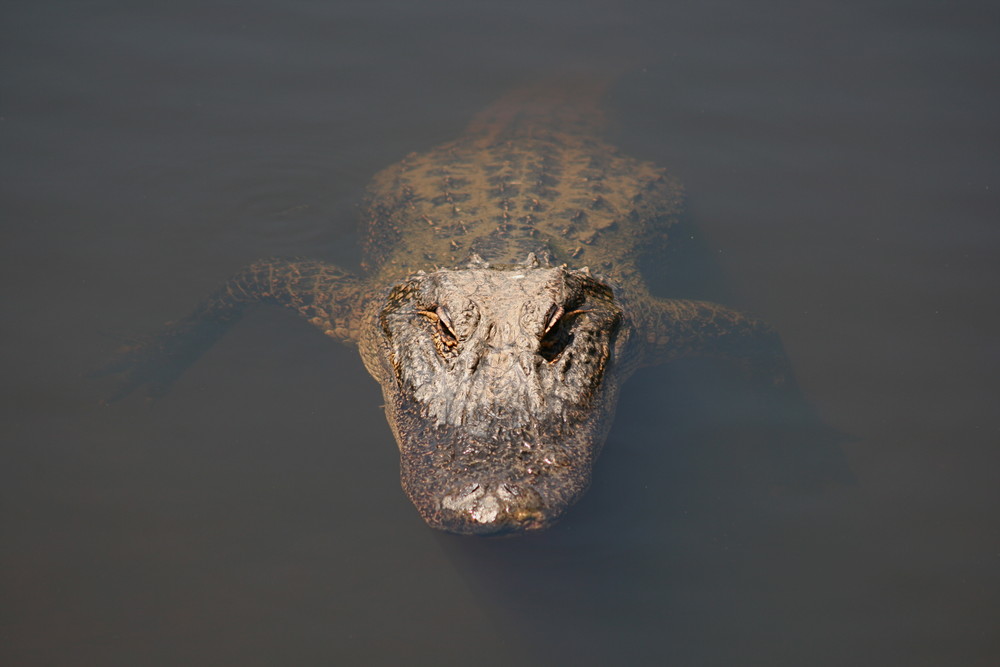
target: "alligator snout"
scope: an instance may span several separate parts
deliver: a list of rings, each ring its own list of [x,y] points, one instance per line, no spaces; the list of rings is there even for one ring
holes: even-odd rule
[[[520,532],[541,528],[547,525],[542,497],[532,488],[512,483],[483,483],[467,483],[444,494],[440,501],[440,528],[453,532],[467,534],[492,535],[510,532]]]

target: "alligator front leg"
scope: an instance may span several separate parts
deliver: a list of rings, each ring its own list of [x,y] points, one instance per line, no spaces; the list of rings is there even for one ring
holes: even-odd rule
[[[641,309],[638,319],[645,334],[642,365],[653,365],[678,359],[696,357],[713,357],[731,361],[744,368],[753,378],[790,389],[794,382],[791,367],[778,334],[763,321],[747,314],[713,302],[649,298]]]
[[[327,335],[345,343],[358,343],[361,303],[364,292],[361,280],[331,264],[312,260],[265,259],[255,262],[230,279],[205,299],[192,314],[180,320],[168,323],[158,334],[121,349],[115,359],[93,375],[121,375],[121,383],[107,400],[113,402],[144,386],[149,397],[162,395],[176,379],[238,321],[246,308],[257,303],[272,303],[291,308]]]

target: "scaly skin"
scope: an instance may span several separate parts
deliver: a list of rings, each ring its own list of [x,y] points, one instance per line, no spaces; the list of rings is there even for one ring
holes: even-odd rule
[[[526,88],[504,98],[479,115],[459,139],[405,159],[374,177],[370,190],[362,278],[321,261],[272,259],[255,262],[207,298],[192,315],[171,324],[144,344],[125,349],[105,372],[123,374],[116,399],[144,385],[151,394],[161,393],[254,303],[267,302],[290,307],[328,336],[359,347],[365,366],[383,388],[387,417],[400,449],[402,486],[429,525],[456,533],[485,534],[534,530],[551,525],[583,494],[611,423],[620,385],[637,367],[705,354],[728,358],[774,383],[790,382],[790,369],[777,335],[761,321],[716,303],[657,299],[649,294],[637,267],[643,247],[666,236],[681,207],[681,189],[657,166],[623,156],[597,138],[599,87]]]

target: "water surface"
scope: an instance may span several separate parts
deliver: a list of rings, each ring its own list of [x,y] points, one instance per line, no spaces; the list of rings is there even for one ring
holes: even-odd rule
[[[249,665],[414,662],[495,664],[852,665],[993,665],[998,645],[997,330],[999,12],[987,2],[442,2],[184,2],[140,10],[134,3],[38,1],[0,9],[0,193],[3,207],[4,365],[0,516],[0,662],[12,665]],[[399,488],[397,457],[377,390],[352,350],[331,343],[287,313],[262,308],[248,317],[151,408],[136,397],[110,407],[97,405],[103,386],[83,379],[121,340],[183,315],[215,284],[260,255],[307,255],[358,268],[358,205],[371,175],[407,154],[453,137],[478,107],[539,73],[621,72],[609,97],[612,140],[628,153],[661,163],[688,187],[693,261],[671,256],[650,262],[650,280],[660,293],[717,298],[761,314],[780,330],[811,406],[774,404],[721,367],[701,363],[643,371],[628,384],[590,495],[554,531],[527,540],[485,541],[441,535],[426,528]],[[843,434],[834,455],[823,423]]]

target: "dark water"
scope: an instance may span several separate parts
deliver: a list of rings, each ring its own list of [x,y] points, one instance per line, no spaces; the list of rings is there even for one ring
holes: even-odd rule
[[[0,156],[3,226],[3,446],[0,461],[0,662],[6,665],[317,665],[408,661],[415,664],[992,665],[1000,658],[998,476],[998,250],[1000,246],[1000,11],[988,2],[378,2],[174,2],[143,10],[132,2],[5,2],[0,17]],[[666,165],[687,187],[708,275],[690,279],[653,264],[652,279],[662,292],[694,290],[761,313],[781,331],[803,387],[822,421],[845,434],[840,460],[819,457],[819,430],[787,418],[799,408],[773,405],[720,368],[700,364],[644,371],[628,385],[591,493],[557,529],[534,539],[483,542],[427,530],[399,488],[395,448],[380,409],[381,396],[352,351],[335,346],[287,313],[263,309],[250,316],[151,409],[135,398],[105,409],[96,403],[104,387],[81,377],[109,356],[119,336],[144,333],[185,312],[214,284],[259,255],[310,255],[357,267],[357,205],[370,175],[406,154],[455,136],[472,112],[537,73],[609,70],[623,71],[609,101],[615,142],[629,153]],[[842,461],[853,471],[854,483],[836,482]]]

